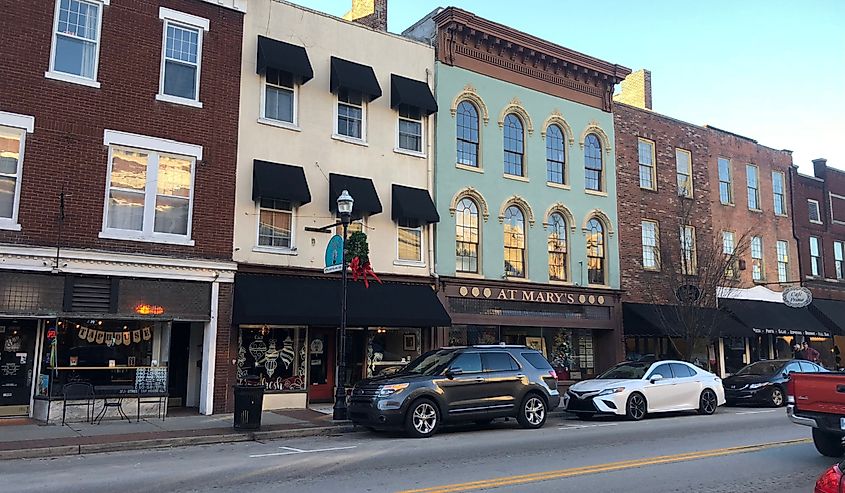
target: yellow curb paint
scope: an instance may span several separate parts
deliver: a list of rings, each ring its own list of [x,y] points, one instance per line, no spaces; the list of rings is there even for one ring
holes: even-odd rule
[[[810,439],[797,439],[745,446],[740,446],[670,455],[587,466],[529,474],[509,476],[499,478],[410,490],[404,490],[398,493],[456,493],[475,490],[495,488],[564,478],[582,475],[616,471],[622,469],[687,461],[752,452],[778,447],[811,443]]]

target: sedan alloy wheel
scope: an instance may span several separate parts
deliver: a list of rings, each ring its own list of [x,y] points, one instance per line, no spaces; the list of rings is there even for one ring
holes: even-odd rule
[[[705,389],[700,396],[700,400],[699,413],[705,415],[711,415],[715,413],[718,406],[718,400],[716,394],[710,389]]]
[[[783,406],[784,402],[784,395],[782,390],[778,387],[774,387],[771,392],[770,403],[775,407],[779,407]]]
[[[644,418],[646,413],[646,402],[644,396],[638,393],[634,393],[628,398],[627,407],[627,415],[630,420],[638,421]]]

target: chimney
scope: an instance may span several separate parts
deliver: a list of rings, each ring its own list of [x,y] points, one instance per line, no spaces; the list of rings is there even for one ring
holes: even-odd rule
[[[820,158],[812,160],[814,171],[814,176],[819,179],[826,180],[827,166],[827,160],[824,158]]]
[[[621,92],[613,97],[614,101],[645,109],[652,110],[651,72],[645,69],[641,69],[627,76],[620,84],[620,88]]]
[[[387,0],[352,0],[352,9],[343,16],[344,19],[359,23],[366,26],[379,31],[387,32]]]

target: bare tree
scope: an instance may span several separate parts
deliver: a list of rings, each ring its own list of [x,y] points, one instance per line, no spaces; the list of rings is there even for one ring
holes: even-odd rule
[[[740,270],[745,268],[743,258],[750,247],[752,230],[730,233],[726,239],[720,231],[710,231],[708,226],[695,212],[693,200],[678,199],[677,204],[678,214],[668,220],[661,221],[661,233],[653,248],[658,271],[654,273],[652,281],[646,284],[644,295],[651,305],[664,305],[655,309],[653,320],[661,329],[682,359],[689,361],[719,335],[719,329],[726,319],[726,315],[718,309],[718,295],[729,296],[731,291],[740,286]]]

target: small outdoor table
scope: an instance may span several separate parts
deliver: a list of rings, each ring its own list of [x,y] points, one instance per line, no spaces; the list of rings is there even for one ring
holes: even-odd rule
[[[102,409],[98,415],[94,418],[93,423],[100,424],[106,413],[109,408],[116,409],[121,419],[125,419],[131,424],[131,419],[126,415],[122,408],[123,399],[128,397],[132,398],[136,397],[134,387],[125,385],[103,385],[94,387],[95,398],[102,398],[104,403]]]

